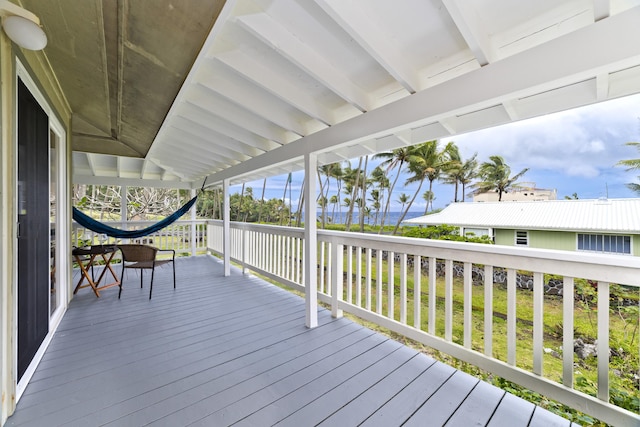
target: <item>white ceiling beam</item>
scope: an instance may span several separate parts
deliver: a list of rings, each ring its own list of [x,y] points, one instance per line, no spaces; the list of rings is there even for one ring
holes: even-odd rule
[[[96,161],[95,160],[94,154],[88,153],[86,153],[87,161],[92,175],[97,175]]]
[[[275,50],[326,87],[362,112],[372,109],[372,101],[368,95],[351,81],[339,70],[321,56],[312,48],[302,43],[296,35],[291,33],[283,26],[268,15],[262,13],[240,16],[236,21],[240,26],[256,37],[268,46]]]
[[[195,105],[234,124],[260,136],[278,143],[282,145],[291,142],[299,137],[292,138],[284,129],[266,122],[250,112],[225,98],[219,96],[208,88],[199,84],[193,89],[193,93],[190,97],[190,102]]]
[[[281,105],[278,105],[266,96],[273,97],[266,92],[261,93],[253,89],[247,84],[239,84],[231,80],[211,75],[199,82],[199,84],[237,104],[242,106],[247,110],[259,117],[301,137],[309,133],[308,129],[295,119],[293,115],[283,109]]]
[[[412,94],[422,89],[417,71],[413,69],[400,52],[389,42],[389,38],[382,32],[380,26],[365,17],[361,8],[362,2],[349,2],[342,0],[315,0],[318,5],[337,23],[372,57],[395,79],[410,93]]]
[[[346,121],[259,156],[241,164],[211,175],[208,180],[212,183],[253,173],[258,170],[292,161],[298,161],[305,153],[332,150],[345,144],[350,144],[411,127],[416,127],[448,117],[464,114],[499,104],[506,98],[517,99],[589,79],[596,75],[640,65],[640,43],[620,43],[626,40],[640,40],[640,6],[623,12],[545,43],[495,62],[461,76]]]
[[[600,74],[596,76],[596,97],[598,101],[605,100],[609,98],[609,73],[603,73],[605,74]]]
[[[316,99],[309,95],[302,89],[292,84],[290,80],[283,77],[271,68],[264,65],[241,51],[231,51],[219,55],[214,58],[256,85],[309,116],[328,126],[337,123],[334,115],[329,109],[319,105]]]
[[[191,147],[191,151],[197,154],[201,151],[212,155],[230,160],[237,159],[243,161],[256,156],[250,156],[228,147],[230,145],[224,146],[217,141],[213,144],[211,138],[204,137],[194,129],[180,127],[174,125],[173,132],[168,132],[172,137],[178,141],[180,146],[186,149]],[[167,161],[170,162],[170,157]]]
[[[215,130],[209,128],[208,126],[186,117],[177,117],[173,120],[172,127],[182,130],[201,139],[204,144],[214,147],[219,146],[245,156],[250,157],[254,157],[265,152],[266,150],[259,149],[245,144],[239,141],[219,133]]]
[[[489,37],[487,30],[479,19],[478,15],[474,9],[473,2],[462,0],[443,0],[443,3],[452,19],[481,66],[484,66],[498,59],[496,52]]]
[[[186,103],[180,111],[181,115],[199,123],[203,126],[209,129],[214,129],[220,134],[241,142],[246,145],[262,151],[268,151],[283,145],[271,140],[264,138],[221,117],[212,114],[206,110],[194,104]]]
[[[606,18],[610,16],[610,0],[593,0],[594,16],[594,21],[596,22],[602,19]]]
[[[516,121],[520,119],[520,117],[516,107],[516,100],[506,100],[502,102],[502,105],[511,120],[512,121]]]
[[[147,159],[144,159],[141,167],[140,170],[139,178],[142,179],[144,179],[144,177],[149,166],[149,164],[153,164]]]

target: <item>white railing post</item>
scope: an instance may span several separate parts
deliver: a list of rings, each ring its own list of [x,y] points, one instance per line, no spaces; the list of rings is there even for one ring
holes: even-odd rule
[[[309,329],[318,326],[317,299],[317,235],[316,212],[316,183],[317,155],[314,153],[308,153],[304,155],[305,171],[305,184],[304,194],[306,206],[304,210],[305,223],[304,234],[305,239],[304,274],[306,319],[306,325]]]
[[[224,274],[225,277],[230,276],[230,269],[231,265],[230,256],[230,250],[231,246],[230,237],[230,206],[229,183],[229,179],[223,179],[223,211],[224,209],[223,218],[223,252]]]
[[[121,205],[120,209],[121,219],[121,228],[125,231],[127,228],[127,214],[128,208],[127,203],[128,205],[127,196],[127,186],[122,185],[120,188]],[[129,242],[129,239],[126,239],[125,242]]]
[[[196,227],[196,218],[197,204],[194,204],[190,211],[191,217],[190,227],[191,229],[191,256],[195,256],[197,253]],[[191,188],[190,194],[192,198],[196,196],[196,190]]]
[[[339,308],[339,301],[342,301],[343,297],[343,245],[339,244],[332,244],[331,258],[332,256],[331,268],[332,273],[331,288],[331,304],[332,316],[335,318],[339,318],[343,316],[343,310]]]

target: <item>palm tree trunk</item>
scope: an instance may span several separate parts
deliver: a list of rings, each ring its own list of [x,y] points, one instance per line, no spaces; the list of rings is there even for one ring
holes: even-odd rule
[[[360,229],[360,233],[364,233],[365,208],[366,202],[366,185],[367,175],[368,155],[366,155],[365,160],[363,172],[364,177],[363,182],[361,194],[361,201],[359,209]]]
[[[325,204],[322,200],[324,197],[324,189],[320,169],[318,169],[317,172],[320,194],[317,199],[317,201],[320,200],[321,210],[321,229],[325,229]]]
[[[415,193],[413,197],[408,204],[405,210],[404,210],[395,227],[392,234],[395,235],[399,227],[411,206],[420,192],[422,186],[424,182],[424,178],[423,180],[421,180],[418,188]]]
[[[304,196],[305,180],[303,180],[301,185],[300,196],[297,210],[296,215],[296,227],[300,227],[301,225],[301,219],[302,211],[304,204]]]
[[[355,180],[352,191],[351,198],[347,215],[346,222],[346,231],[350,231],[351,225],[352,223],[353,211],[357,194],[362,163],[362,157],[360,157],[357,171]]]
[[[262,213],[264,202],[265,191],[266,187],[266,183],[267,179],[265,178],[264,178],[260,205],[258,217],[257,222],[260,223],[261,221]]]
[[[397,181],[400,175],[404,161],[401,161],[398,166],[398,171],[390,188],[388,194],[388,196],[383,213],[380,225],[379,234],[382,234],[386,219],[389,212],[392,195],[394,189]]]

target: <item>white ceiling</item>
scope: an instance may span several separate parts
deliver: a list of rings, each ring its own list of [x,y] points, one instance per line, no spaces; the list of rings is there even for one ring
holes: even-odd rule
[[[227,1],[144,159],[74,152],[74,182],[97,183],[107,182],[133,185],[142,178],[150,184],[199,188],[206,176],[210,185],[229,177],[233,183],[303,169],[303,154],[315,150],[321,163],[334,162],[580,106],[640,92],[640,0],[521,0],[245,0]]]

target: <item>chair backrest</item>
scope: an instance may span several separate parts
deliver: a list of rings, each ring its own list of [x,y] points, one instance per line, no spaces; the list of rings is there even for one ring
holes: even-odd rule
[[[157,248],[148,245],[138,244],[123,244],[118,246],[122,253],[123,260],[127,262],[133,262],[154,261],[158,250]]]

